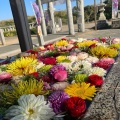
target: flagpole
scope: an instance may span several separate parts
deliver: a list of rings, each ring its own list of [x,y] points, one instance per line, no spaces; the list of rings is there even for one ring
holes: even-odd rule
[[[42,35],[41,24],[40,26],[37,20],[37,17],[35,13],[35,11],[33,7],[32,3],[31,1],[31,5],[36,19],[37,24],[36,28],[37,30],[37,34],[39,46],[43,46],[45,44],[44,42],[43,33]]]

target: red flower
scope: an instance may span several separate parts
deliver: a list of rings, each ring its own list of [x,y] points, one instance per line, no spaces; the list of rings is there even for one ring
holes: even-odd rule
[[[55,65],[56,63],[56,58],[52,57],[50,57],[43,59],[43,61],[42,62],[47,65],[50,64],[51,65]]]
[[[36,54],[38,54],[38,51],[30,50],[28,50],[27,53]]]
[[[96,44],[93,44],[88,47],[93,48],[97,46]]]
[[[42,80],[45,82],[49,83],[53,82],[53,81],[50,76],[46,75],[42,77]]]
[[[103,78],[102,77],[95,74],[92,75],[91,74],[88,78],[88,81],[87,82],[92,84],[90,85],[101,86],[103,83]]]
[[[96,66],[102,68],[106,70],[108,70],[111,65],[112,64],[107,63],[109,62],[100,61],[96,63],[95,62],[93,66]]]
[[[49,43],[51,44],[44,45],[45,48],[49,50],[54,50],[54,48],[53,43]]]
[[[100,39],[102,42],[106,42],[106,38],[102,38]]]
[[[85,112],[86,108],[86,104],[84,100],[78,97],[72,97],[70,98],[69,98],[64,102],[65,108],[72,117],[77,117],[78,118],[79,117]]]
[[[39,76],[38,72],[34,72],[34,73],[29,74],[32,75],[37,79]]]

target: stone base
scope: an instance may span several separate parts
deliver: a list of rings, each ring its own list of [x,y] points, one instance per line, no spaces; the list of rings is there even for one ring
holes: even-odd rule
[[[104,29],[109,28],[109,23],[108,25],[107,20],[98,20],[97,23],[97,29]]]
[[[112,28],[120,28],[120,19],[113,19],[112,22]]]

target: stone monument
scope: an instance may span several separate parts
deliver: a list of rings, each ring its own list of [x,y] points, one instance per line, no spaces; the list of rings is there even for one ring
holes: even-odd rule
[[[105,2],[104,4],[102,0],[101,0],[99,5],[98,6],[100,14],[99,19],[97,22],[97,29],[101,29],[108,28],[109,25],[108,24],[104,13],[105,9],[103,8],[106,6]]]

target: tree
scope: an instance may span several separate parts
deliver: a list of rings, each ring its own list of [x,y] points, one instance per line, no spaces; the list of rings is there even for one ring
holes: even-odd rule
[[[94,19],[94,6],[92,5],[87,5],[89,6],[85,6],[84,9],[85,21],[87,22],[95,20]]]

